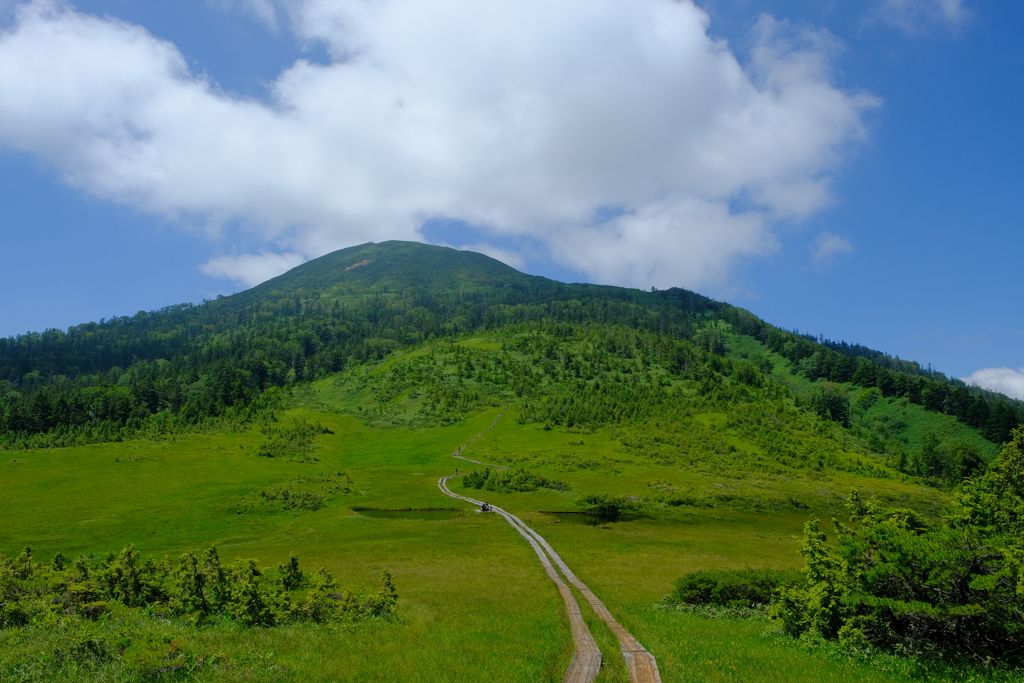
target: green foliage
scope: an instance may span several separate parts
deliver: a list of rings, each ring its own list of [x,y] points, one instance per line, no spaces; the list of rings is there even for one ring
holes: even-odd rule
[[[297,555],[291,555],[288,563],[278,567],[282,587],[286,590],[295,590],[302,586],[305,582],[305,576],[299,567],[299,561]]]
[[[269,438],[257,450],[255,455],[259,457],[278,458],[286,458],[299,462],[314,462],[320,460],[312,454],[317,447],[316,437],[322,434],[334,434],[330,430],[317,423],[309,423],[299,418],[294,418],[289,425],[278,427],[268,426],[261,431]]]
[[[968,387],[962,380],[950,379],[939,372],[923,368],[915,362],[901,360],[859,345],[833,342],[779,329],[755,319],[744,324],[732,323],[736,331],[765,341],[766,348],[786,358],[792,365],[792,371],[802,375],[811,381],[823,380],[839,384],[849,384],[866,389],[878,389],[878,393],[884,398],[903,398],[930,411],[947,414],[981,431],[988,440],[999,445],[1010,438],[1010,431],[1022,421],[1022,403],[976,387]],[[816,396],[816,408],[824,415],[832,415],[836,406],[822,396]],[[865,393],[860,408],[867,411],[877,399],[877,395]],[[743,318],[736,313],[739,309],[726,309],[723,316],[731,321]]]
[[[581,511],[611,515],[636,512],[643,507],[638,497],[617,495],[608,493],[582,495],[576,500],[576,505]]]
[[[337,377],[332,384],[343,404],[351,404],[354,397],[358,402],[352,411],[369,424],[381,427],[409,426],[413,427],[450,425],[461,421],[471,412],[486,406],[502,405],[515,397],[512,387],[532,372],[527,365],[496,349],[478,349],[462,344],[436,343],[428,345],[422,352],[415,352],[386,364],[370,373],[357,369]]]
[[[162,586],[170,570],[166,563],[160,564],[151,560],[145,563],[140,562],[140,555],[133,545],[128,545],[117,556],[111,554],[95,574],[96,580],[105,599],[117,601],[129,607],[139,607],[168,598]]]
[[[180,557],[179,564],[170,577],[173,586],[168,599],[172,612],[183,614],[197,614],[204,617],[223,608],[227,601],[230,588],[227,575],[222,567],[216,549],[211,547],[206,552],[201,561],[192,550]]]
[[[30,615],[25,605],[18,601],[8,600],[3,603],[0,607],[0,628],[8,628],[24,626],[28,624],[30,620]]]
[[[569,485],[564,482],[549,479],[519,467],[513,467],[506,470],[493,470],[489,468],[467,474],[463,479],[463,484],[465,488],[482,489],[492,491],[519,492],[533,491],[542,488],[565,491],[569,490]]]
[[[121,658],[129,671],[151,677],[161,676],[187,668],[192,664],[187,653],[187,644],[178,639],[147,634],[146,637],[136,638],[121,652]]]
[[[119,439],[142,432],[168,433],[226,415],[248,423],[274,399],[272,390],[380,360],[394,350],[431,340],[516,325],[556,322],[622,324],[682,337],[692,334],[694,318],[722,305],[683,289],[654,294],[611,287],[569,285],[522,274],[482,255],[419,244],[398,242],[356,247],[330,254],[249,291],[197,305],[186,304],[137,315],[0,340],[0,442],[7,448],[50,447]],[[443,393],[436,396],[439,405],[454,397]]]
[[[976,529],[986,537],[1004,537],[1011,539],[1024,537],[1024,427],[1013,431],[1013,439],[1001,448],[1000,455],[980,478],[966,481],[954,498],[955,503],[949,516],[951,526],[961,529]]]
[[[244,514],[265,511],[315,511],[325,508],[336,496],[346,496],[354,493],[354,482],[346,472],[339,472],[333,473],[324,473],[299,477],[287,483],[277,486],[267,487],[243,497],[229,509],[236,514]]]
[[[848,394],[844,388],[831,382],[823,382],[815,390],[811,398],[811,406],[820,417],[848,426],[850,417],[850,403]]]
[[[308,491],[297,490],[289,486],[270,489],[260,490],[259,494],[264,504],[287,510],[298,510],[313,511],[321,509],[325,506],[325,497],[320,494]]]
[[[214,547],[198,555],[190,550],[176,562],[143,560],[131,545],[99,562],[82,559],[60,571],[51,564],[36,563],[30,549],[10,560],[0,555],[0,675],[6,681],[18,671],[18,680],[114,679],[143,680],[173,676],[205,675],[222,661],[222,655],[201,654],[188,635],[210,647],[209,631],[221,638],[233,631],[304,624],[355,624],[375,619],[390,619],[396,612],[398,596],[391,573],[383,571],[380,590],[349,588],[338,593],[336,581],[323,569],[309,577],[301,570],[295,554],[275,572],[266,572],[254,560],[242,560],[224,568]],[[50,642],[31,659],[12,659],[10,647],[35,642]]]
[[[557,323],[501,331],[462,343],[433,343],[388,361],[371,372],[352,370],[335,380],[327,397],[302,399],[307,406],[342,410],[378,427],[445,425],[461,420],[479,409],[511,404],[517,408],[517,422],[572,433],[590,433],[604,425],[615,425],[615,433],[629,452],[663,465],[678,465],[700,471],[784,474],[849,472],[876,478],[903,479],[902,473],[930,478],[932,485],[949,486],[982,469],[985,442],[966,425],[951,431],[952,418],[932,414],[928,426],[941,437],[939,475],[918,467],[913,444],[905,442],[900,420],[924,409],[884,398],[876,388],[867,389],[853,412],[845,386],[827,382],[813,385],[823,417],[802,407],[784,382],[761,375],[762,361],[728,359],[705,351],[686,340],[675,340],[622,327]],[[781,510],[800,505],[783,496],[759,496],[757,501],[722,491],[713,495],[677,496],[661,501],[667,505],[738,506],[748,509]],[[619,469],[610,461],[582,460],[569,452],[534,462],[561,471]]]
[[[986,466],[975,445],[966,441],[942,442],[934,432],[929,432],[924,435],[920,451],[912,452],[908,458],[901,453],[898,468],[907,473],[952,485],[958,484],[963,480],[974,477],[984,472]]]
[[[859,393],[854,403],[855,408],[862,412],[869,410],[883,398],[881,391],[876,387],[863,390]]]
[[[665,604],[682,604],[748,608],[768,605],[775,594],[780,588],[792,586],[802,581],[803,574],[797,570],[743,569],[741,570],[710,570],[695,572],[682,576],[676,582],[674,591],[663,600]]]
[[[957,442],[948,447],[944,471],[946,478],[954,482],[973,478],[983,473],[986,469],[986,465],[977,450],[971,444],[963,442]]]
[[[852,648],[870,647],[925,656],[1019,663],[1024,659],[1024,477],[1024,429],[1018,429],[988,472],[977,481],[967,481],[943,523],[930,527],[909,510],[887,509],[873,501],[865,503],[855,491],[850,500],[851,520],[855,527],[836,524],[838,543],[830,546],[815,519],[807,523],[802,549],[807,577],[803,585],[784,591],[774,607],[774,615],[793,636],[809,633],[836,640]]]
[[[0,555],[0,628],[20,627],[53,614],[62,619],[93,621],[104,614],[124,613],[125,608],[143,609],[146,614],[171,616],[193,624],[207,623],[214,618],[229,618],[249,627],[267,627],[313,619],[319,623],[334,621],[350,622],[393,614],[398,597],[390,574],[386,572],[380,593],[354,588],[343,595],[325,592],[336,585],[324,570],[315,575],[309,594],[296,596],[299,602],[317,598],[318,591],[327,597],[315,610],[315,618],[294,605],[292,594],[308,583],[295,554],[278,569],[276,582],[253,560],[242,560],[224,568],[214,547],[207,550],[201,558],[191,551],[180,556],[176,567],[168,560],[143,560],[131,544],[117,554],[112,553],[99,563],[77,562],[75,566],[61,570],[35,561],[30,548],[11,561]]]
[[[353,576],[374,557],[417,554],[450,569],[454,549],[439,556],[422,523],[387,522],[401,531],[381,541],[377,522],[347,514],[336,498],[354,493],[351,481],[305,481],[295,478],[295,461],[329,461],[332,468],[360,467],[360,494],[392,508],[436,504],[430,472],[450,470],[450,447],[489,425],[498,407],[510,406],[509,418],[473,448],[498,448],[502,437],[514,442],[500,459],[469,457],[519,466],[519,481],[494,492],[499,504],[533,511],[562,496],[543,486],[518,493],[548,475],[568,478],[586,510],[650,512],[628,544],[579,545],[567,525],[552,528],[553,542],[609,577],[610,597],[621,605],[650,605],[677,576],[663,568],[665,553],[687,552],[691,566],[739,566],[750,557],[784,552],[798,508],[831,509],[835,493],[861,477],[890,504],[913,506],[924,514],[899,513],[904,526],[941,549],[935,526],[921,523],[946,497],[920,483],[951,485],[974,473],[958,511],[972,529],[995,524],[1009,513],[991,502],[1003,494],[979,474],[996,449],[978,436],[999,440],[1019,416],[1020,404],[967,387],[909,363],[771,328],[749,313],[681,290],[650,292],[555,283],[522,275],[484,258],[414,245],[366,245],[320,259],[250,292],[204,304],[0,342],[0,447],[35,448],[147,437],[144,456],[112,444],[56,453],[30,453],[11,463],[10,548],[38,538],[51,552],[72,533],[78,548],[119,547],[153,514],[189,522],[147,526],[147,547],[185,549],[204,539],[230,539],[241,548],[279,547],[281,537],[340,558],[332,565]],[[131,659],[131,676],[184,675],[205,661],[195,637],[219,628],[217,644],[250,640],[249,626],[272,629],[254,640],[286,649],[313,651],[320,632],[311,625],[362,620],[393,608],[389,577],[380,593],[340,589],[328,572],[304,572],[290,561],[269,572],[247,563],[221,565],[214,553],[146,563],[129,549],[104,561],[37,563],[29,551],[4,564],[13,589],[3,596],[0,656],[38,642],[30,659],[0,661],[0,678],[16,675],[26,660],[112,668]],[[411,633],[431,659],[452,632],[471,664],[455,673],[471,680],[487,674],[480,639],[497,642],[503,620],[473,622],[482,605],[514,604],[519,619],[522,595],[496,585],[484,564],[473,564],[454,588],[424,584],[417,597],[444,629],[417,619],[385,636],[394,662],[407,662]],[[531,619],[548,653],[524,665],[520,680],[554,679],[560,640],[544,592],[524,583],[538,603]],[[870,643],[870,629],[846,630],[845,593],[822,589],[815,598],[823,630],[834,624],[847,644]],[[359,674],[338,669],[317,675],[387,680],[377,662],[375,633],[337,658]],[[298,406],[345,436],[325,439],[310,421],[276,423],[274,413]],[[1003,583],[1020,567],[1016,546],[977,532],[1002,556]],[[472,563],[492,532],[462,527],[468,546],[459,559]],[[815,391],[847,399],[847,416],[813,405]],[[147,496],[147,512],[115,495],[128,483]],[[833,547],[821,538],[807,546],[824,567]],[[816,583],[833,587],[848,580],[841,563]],[[56,601],[39,587],[60,574],[65,585]],[[305,661],[276,679],[309,677],[315,665]],[[273,680],[221,667],[207,676]],[[680,639],[660,647],[669,659],[681,652]],[[529,652],[519,631],[505,645]],[[188,488],[168,480],[187,469]],[[808,602],[795,600],[793,613],[809,614]],[[709,514],[680,506],[732,508]],[[55,621],[55,641],[38,624]],[[630,618],[645,625],[651,614],[635,612]],[[463,647],[469,631],[485,635]],[[513,543],[506,558],[521,560]]]
[[[400,566],[399,581],[416,583],[395,621],[321,626],[313,619],[255,631],[216,612],[198,626],[164,608],[136,609],[131,632],[178,639],[194,665],[166,677],[236,681],[404,680],[411,660],[422,679],[449,680],[453,662],[466,680],[559,680],[569,659],[564,646],[570,636],[560,609],[552,609],[549,580],[542,572],[516,571],[516,582],[506,581],[509,571],[535,562],[528,548],[501,520],[474,515],[446,522],[367,519],[346,509],[357,500],[339,496],[322,511],[250,516],[224,515],[229,498],[285,482],[298,488],[301,464],[249,456],[263,436],[252,434],[202,435],[169,442],[104,445],[18,455],[19,464],[0,462],[11,484],[1,502],[11,558],[31,539],[39,556],[49,560],[58,549],[112,547],[135,534],[145,535],[144,557],[171,550],[173,568],[187,548],[215,539],[232,544],[220,553],[227,571],[237,555],[274,558],[266,580],[277,587],[277,568],[295,548],[311,583],[291,596],[292,608],[301,610],[323,564],[343,583],[369,583],[365,567]],[[791,539],[805,516],[785,501],[790,495],[818,511],[834,506],[834,490],[846,491],[859,477],[841,470],[786,469],[774,476],[747,460],[757,449],[737,436],[725,412],[703,412],[706,398],[682,392],[675,400],[694,410],[679,432],[702,427],[716,439],[706,453],[697,441],[685,443],[698,465],[691,468],[682,447],[670,452],[680,462],[663,465],[612,435],[634,433],[631,422],[586,435],[517,424],[515,407],[462,454],[482,461],[521,465],[538,474],[571,482],[574,494],[654,495],[647,481],[666,481],[665,495],[737,496],[709,511],[645,505],[645,516],[601,530],[554,521],[530,511],[573,509],[562,492],[488,493],[486,499],[528,519],[582,576],[602,576],[597,593],[644,645],[657,654],[665,681],[697,675],[726,680],[767,680],[781,670],[793,682],[833,680],[907,683],[887,659],[885,669],[774,637],[764,623],[722,617],[711,622],[675,610],[665,616],[650,607],[669,591],[681,569],[738,568],[755,561],[782,567],[797,561]],[[297,410],[308,422],[319,421],[336,432],[317,453],[332,472],[348,469],[361,492],[357,504],[386,509],[425,508],[445,504],[434,486],[435,477],[452,472],[451,451],[491,425],[500,407],[471,414],[463,424],[433,429],[379,429],[328,411]],[[96,672],[46,669],[47,673],[26,674],[63,644],[68,631],[32,626],[0,632],[0,679],[63,680],[131,679],[116,654]],[[757,412],[757,422],[797,440],[805,433],[825,443],[846,431],[790,404],[791,413]],[[893,503],[923,510],[947,497],[900,477],[859,482]],[[114,643],[103,634],[123,620],[116,602],[95,621],[80,618],[91,639]],[[754,498],[785,503],[785,509],[751,514]],[[156,459],[130,465],[114,464],[115,455],[149,453]],[[334,406],[333,380],[328,378],[310,388]],[[487,336],[462,342],[485,351],[500,350],[500,343]],[[608,661],[618,648],[609,631],[605,643],[594,629]],[[502,642],[503,669],[495,669],[494,642]],[[737,420],[759,403],[735,403]],[[390,360],[366,377],[386,371],[402,358]],[[323,595],[324,606],[332,611],[338,601]],[[641,426],[675,418],[662,414]],[[322,592],[345,594],[337,585]],[[829,428],[818,437],[816,424]],[[91,574],[99,565],[86,561]]]
[[[774,328],[745,311],[678,289],[652,292],[560,283],[525,275],[481,255],[410,243],[365,245],[330,254],[249,291],[196,306],[187,305],[0,341],[0,447],[13,449],[64,446],[145,436],[163,437],[205,427],[215,421],[244,426],[263,420],[279,399],[277,390],[346,370],[361,373],[395,351],[429,341],[488,331],[516,332],[542,329],[556,338],[583,325],[609,330],[602,340],[553,351],[550,337],[541,348],[524,336],[503,360],[519,356],[514,366],[478,368],[472,358],[462,359],[458,373],[394,374],[374,388],[378,396],[362,417],[381,426],[396,426],[395,419],[415,414],[412,424],[452,424],[491,400],[524,399],[522,420],[587,431],[599,425],[651,415],[667,398],[666,373],[698,381],[701,394],[748,396],[742,388],[760,389],[774,369],[766,354],[755,362],[723,363],[730,329],[785,357],[802,376],[876,389],[885,398],[902,398],[975,427],[998,444],[1020,420],[1023,405],[866,348],[820,340]],[[838,393],[816,397],[820,414],[846,424]],[[272,437],[260,454],[280,458],[292,445]],[[522,366],[522,355],[544,354],[538,366]],[[395,400],[414,403],[415,412],[396,407]],[[550,384],[566,385],[566,391],[550,391]],[[694,372],[707,363],[714,373]]]

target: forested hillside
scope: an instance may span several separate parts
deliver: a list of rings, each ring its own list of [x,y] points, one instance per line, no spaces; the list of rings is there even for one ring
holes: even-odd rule
[[[562,283],[521,273],[481,254],[413,243],[389,242],[344,249],[310,262],[246,292],[197,305],[185,304],[130,316],[0,340],[0,445],[8,448],[57,446],[120,439],[131,433],[193,428],[215,418],[245,421],[274,402],[274,390],[323,377],[432,340],[455,338],[484,331],[557,329],[558,325],[614,326],[644,334],[658,346],[678,349],[682,340],[714,357],[728,356],[730,334],[756,343],[767,353],[784,359],[792,376],[877,390],[883,399],[901,399],[974,427],[992,443],[1003,443],[1024,413],[1021,403],[962,384],[930,369],[855,345],[839,344],[774,327],[745,311],[682,289],[646,292],[614,287]],[[594,360],[563,368],[575,405],[594,405]],[[692,361],[667,359],[666,372],[681,378],[700,375]],[[841,396],[839,409],[826,408],[824,412],[845,425],[850,417]],[[717,367],[712,375],[734,370]],[[613,346],[607,354],[625,353]]]

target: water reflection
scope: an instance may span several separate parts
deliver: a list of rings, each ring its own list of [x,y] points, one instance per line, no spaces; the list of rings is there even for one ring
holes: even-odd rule
[[[631,514],[610,513],[573,512],[546,512],[543,514],[550,514],[563,522],[591,526],[597,526],[624,521],[628,521],[636,519],[639,516]]]

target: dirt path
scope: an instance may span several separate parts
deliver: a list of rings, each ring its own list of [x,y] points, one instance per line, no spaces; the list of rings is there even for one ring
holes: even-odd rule
[[[498,507],[490,506],[492,511],[500,515],[529,542],[535,551],[549,577],[556,585],[565,602],[571,625],[575,652],[562,683],[591,683],[599,673],[602,655],[582,617],[578,604],[569,588],[552,565],[552,560],[569,582],[581,592],[597,615],[607,624],[618,640],[629,674],[629,683],[662,683],[655,659],[610,613],[601,601],[567,566],[562,559],[546,541],[516,516]],[[493,428],[507,408],[506,406],[491,425],[472,440],[455,451],[452,457],[486,466],[507,469],[503,466],[483,463],[463,457],[459,454],[485,433]],[[448,496],[482,506],[483,502],[452,492],[447,485],[448,480],[462,475],[449,475],[438,480],[438,488]]]

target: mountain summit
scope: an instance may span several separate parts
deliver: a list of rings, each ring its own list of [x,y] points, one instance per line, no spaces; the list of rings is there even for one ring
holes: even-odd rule
[[[514,286],[534,288],[561,284],[541,277],[526,275],[503,263],[480,253],[407,241],[387,241],[380,243],[368,243],[336,251],[310,261],[243,293],[245,298],[258,297],[270,292],[295,292],[303,290],[315,290],[328,297],[334,292],[350,290],[354,286],[370,292],[397,291],[413,287],[422,292],[462,292],[482,288]]]

